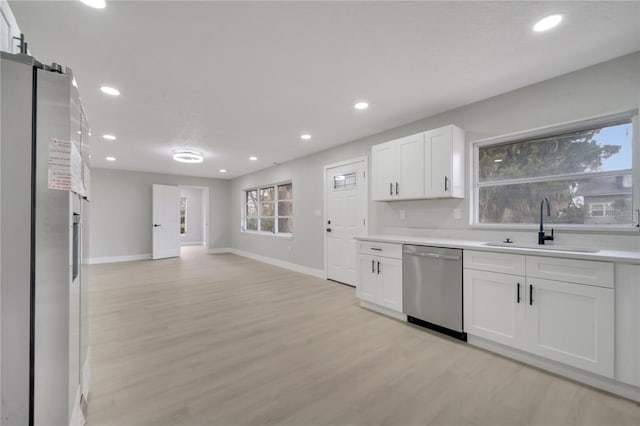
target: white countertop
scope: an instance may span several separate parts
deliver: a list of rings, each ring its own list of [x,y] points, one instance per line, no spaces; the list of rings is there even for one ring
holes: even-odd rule
[[[602,250],[595,253],[537,249],[514,247],[486,246],[486,242],[478,241],[441,238],[421,237],[416,237],[400,235],[369,235],[371,236],[356,237],[357,240],[383,242],[387,243],[408,244],[477,250],[508,253],[516,253],[526,255],[534,255],[600,261],[607,261],[636,264],[640,264],[640,252],[608,250]]]

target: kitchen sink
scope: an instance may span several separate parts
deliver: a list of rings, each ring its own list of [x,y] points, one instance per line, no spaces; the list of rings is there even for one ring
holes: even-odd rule
[[[601,250],[587,248],[570,246],[554,245],[523,244],[510,243],[498,242],[489,242],[487,243],[483,243],[483,245],[497,247],[518,248],[523,249],[546,250],[560,251],[573,252],[592,253],[596,253]]]

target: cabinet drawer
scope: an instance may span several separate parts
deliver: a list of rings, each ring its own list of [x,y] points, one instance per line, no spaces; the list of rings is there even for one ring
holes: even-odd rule
[[[525,256],[521,255],[499,253],[478,251],[465,250],[463,257],[463,264],[465,268],[515,275],[525,275]]]
[[[359,253],[364,254],[393,258],[400,259],[402,258],[402,244],[387,243],[367,241],[360,241],[358,247]]]
[[[614,274],[614,264],[610,262],[592,261],[548,257],[526,256],[526,276],[573,283],[584,284],[609,288],[613,288]]]

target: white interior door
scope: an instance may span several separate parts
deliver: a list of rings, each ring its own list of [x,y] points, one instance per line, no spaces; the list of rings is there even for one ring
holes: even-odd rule
[[[357,287],[358,279],[358,269],[356,241],[354,237],[367,235],[367,198],[365,168],[365,160],[360,160],[356,162],[326,169],[325,193],[326,197],[326,222],[325,227],[327,254],[327,278]]]
[[[153,248],[152,259],[159,259],[180,256],[180,213],[179,209],[180,199],[180,189],[176,186],[158,185],[154,183],[153,188],[152,204]]]

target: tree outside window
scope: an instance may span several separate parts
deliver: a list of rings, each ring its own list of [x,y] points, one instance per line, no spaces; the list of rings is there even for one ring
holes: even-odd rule
[[[292,183],[284,183],[282,184],[265,186],[244,191],[244,202],[243,211],[242,230],[274,234],[291,234],[293,231],[293,208]]]

